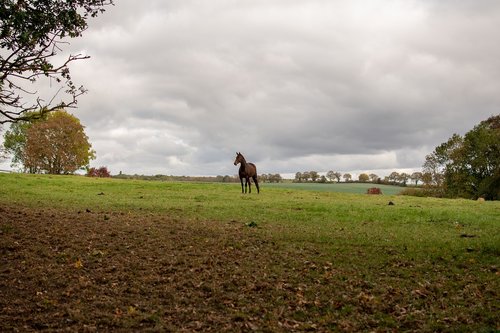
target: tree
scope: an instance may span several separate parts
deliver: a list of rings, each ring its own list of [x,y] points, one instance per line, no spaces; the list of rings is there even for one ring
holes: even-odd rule
[[[310,172],[306,171],[302,173],[302,181],[303,179],[306,183],[310,177],[311,179]]]
[[[339,172],[335,172],[334,175],[337,181],[337,183],[340,183],[340,180],[342,176],[343,175]]]
[[[410,179],[415,182],[415,186],[417,186],[419,181],[421,181],[423,177],[423,176],[422,172],[415,172],[411,174]]]
[[[282,181],[282,178],[280,174],[279,173],[277,174],[268,174],[267,176],[268,180],[270,183],[274,183],[274,182],[278,183]]]
[[[10,125],[10,129],[4,133],[4,145],[5,153],[11,156],[11,166],[13,167],[24,166],[24,150],[26,143],[26,137],[28,129],[37,121],[46,120],[46,113],[41,112],[45,115],[38,119],[33,117],[31,121],[19,121]],[[29,116],[33,113],[27,113],[27,116]]]
[[[329,170],[326,174],[326,176],[332,183],[335,178],[335,172],[330,170],[330,172]]]
[[[358,180],[361,182],[365,182],[369,181],[369,176],[365,173],[363,173],[358,176]]]
[[[295,175],[295,181],[300,182],[301,182],[303,177],[301,172],[297,172]]]
[[[408,174],[403,172],[404,173],[399,174],[399,175],[398,179],[400,183],[402,183],[403,186],[406,186],[409,178],[410,178],[410,174],[409,176]]]
[[[496,115],[478,124],[463,137],[455,134],[446,142],[438,146],[431,154],[427,155],[423,168],[424,172],[432,175],[434,184],[443,190],[448,197],[461,197],[472,198],[483,197],[487,199],[500,199],[500,115]]]
[[[372,183],[376,183],[378,181],[379,177],[379,176],[373,173],[369,174],[369,179],[370,179]]]
[[[352,175],[348,173],[345,173],[343,176],[345,182],[347,182],[351,181],[352,177]]]
[[[388,179],[389,182],[393,183],[397,183],[399,179],[400,176],[398,172],[395,171],[393,172],[389,175],[387,179]]]
[[[95,157],[95,153],[92,149],[87,137],[84,132],[84,128],[77,118],[63,111],[58,111],[52,113],[47,116],[47,120],[37,122],[30,127],[27,131],[26,142],[24,149],[23,161],[25,168],[33,172],[46,172],[52,174],[70,174],[83,167],[88,165],[89,161]]]
[[[317,182],[315,181],[319,178],[319,174],[315,171],[310,171],[309,174],[309,176],[313,182]]]
[[[463,138],[459,134],[455,134],[446,142],[441,144],[435,148],[434,152],[426,156],[426,160],[423,166],[424,173],[428,173],[432,175],[432,184],[439,188],[443,187],[444,177],[445,172],[447,165],[452,159],[452,154],[456,154],[458,152],[458,148],[462,146],[463,142]]]
[[[106,6],[112,4],[114,0],[74,0],[70,1],[50,0],[4,0],[0,4],[0,124],[38,118],[49,112],[64,108],[75,106],[78,97],[86,91],[83,87],[77,87],[72,81],[68,66],[72,61],[90,58],[84,54],[70,55],[63,60],[57,56],[63,45],[67,44],[66,37],[73,38],[80,37],[87,28],[87,20],[103,12]],[[45,101],[39,96],[33,101],[26,102],[25,97],[34,96],[36,92],[32,85],[42,78],[49,78],[51,84],[57,89],[50,101]],[[55,98],[63,88],[68,96],[66,101],[54,102]]]

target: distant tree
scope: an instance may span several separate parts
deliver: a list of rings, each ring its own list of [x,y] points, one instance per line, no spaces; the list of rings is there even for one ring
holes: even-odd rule
[[[373,173],[371,173],[370,175],[369,173],[369,178],[372,183],[376,183],[378,181],[379,177],[379,176]]]
[[[358,180],[361,182],[367,182],[369,181],[369,177],[366,173],[362,173],[358,176]]]
[[[352,179],[352,175],[348,173],[345,173],[343,176],[345,182],[350,182]]]
[[[421,181],[423,176],[422,172],[413,172],[410,177],[410,178],[414,183],[415,181],[415,186],[417,186],[419,181]]]
[[[264,174],[261,174],[259,177],[259,181],[263,183],[267,182],[268,180],[268,175]]]
[[[282,181],[282,179],[281,175],[277,173],[278,174],[268,174],[267,178],[270,183],[278,183]]]
[[[407,184],[409,178],[410,180],[410,175],[407,175],[409,174],[402,172],[404,173],[399,174],[399,175],[398,179],[400,183],[404,186],[408,185]]]
[[[334,175],[337,181],[337,183],[341,183],[340,182],[342,175],[340,172],[335,172]]]
[[[302,179],[303,177],[301,172],[297,172],[295,175],[295,181],[298,182],[302,182]]]
[[[302,173],[302,180],[306,182],[310,179],[308,178],[311,178],[310,173],[311,172],[305,171],[303,172]]]
[[[326,173],[326,178],[330,179],[328,180],[332,182],[334,181],[335,178],[336,180],[335,173],[335,172],[331,170]]]
[[[95,153],[92,149],[87,137],[84,132],[84,128],[78,119],[64,111],[59,111],[48,114],[47,120],[37,122],[30,127],[27,131],[26,141],[23,160],[24,166],[32,172],[46,172],[52,174],[69,174],[74,172],[79,169],[88,165],[89,161],[95,157]]]
[[[388,177],[389,178],[387,178],[390,183],[396,184],[399,180],[400,175],[399,174],[399,173],[395,171],[391,173]]]
[[[77,88],[72,81],[68,65],[75,60],[88,59],[86,55],[71,55],[65,59],[60,58],[57,53],[61,50],[63,45],[69,43],[64,39],[80,37],[83,31],[87,29],[87,21],[89,17],[94,17],[103,12],[105,6],[112,4],[112,0],[78,0],[71,1],[49,0],[6,0],[0,2],[0,124],[38,118],[49,112],[75,105],[78,97],[86,91],[83,87]],[[37,95],[31,85],[35,82],[44,77],[50,78],[52,84],[57,83],[58,89],[49,102],[45,102],[41,97],[37,97],[35,101],[25,102],[25,97]],[[69,96],[69,100],[50,105],[62,88]]]
[[[315,181],[319,178],[319,174],[315,171],[310,171],[309,173],[310,177],[313,182],[317,182]]]

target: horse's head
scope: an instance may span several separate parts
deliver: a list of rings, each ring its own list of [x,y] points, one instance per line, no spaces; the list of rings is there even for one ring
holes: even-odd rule
[[[235,166],[240,163],[246,162],[245,161],[245,160],[242,154],[238,152],[237,151],[236,156],[234,163]]]

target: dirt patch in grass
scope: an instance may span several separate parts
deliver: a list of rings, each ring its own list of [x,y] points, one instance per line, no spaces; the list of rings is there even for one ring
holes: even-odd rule
[[[330,252],[313,244],[287,244],[276,241],[271,230],[235,220],[227,223],[178,219],[174,213],[168,215],[115,212],[68,211],[43,208],[37,209],[0,205],[0,331],[70,330],[89,331],[307,331],[413,330],[417,331],[492,330],[499,328],[498,307],[498,275],[494,267],[484,267],[487,278],[478,278],[467,266],[450,273],[447,263],[418,263],[396,259],[382,267],[350,265],[346,257],[332,257]]]

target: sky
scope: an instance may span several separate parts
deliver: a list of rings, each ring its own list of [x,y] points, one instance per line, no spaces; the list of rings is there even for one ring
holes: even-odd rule
[[[68,110],[80,119],[97,156],[90,166],[106,166],[112,174],[223,175],[238,174],[233,162],[237,151],[257,165],[258,173],[278,173],[289,175],[305,171],[369,172],[384,176],[393,171],[404,172],[419,171],[427,155],[455,133],[463,135],[481,121],[499,113],[500,99],[500,0],[343,0],[151,0],[145,1],[115,0],[115,5],[97,18],[89,20],[89,27],[80,38],[70,40],[59,56],[81,53],[92,58],[71,63],[70,69],[75,83],[84,85],[88,93],[79,99],[78,108]],[[8,161],[3,161],[0,168],[8,168]]]

